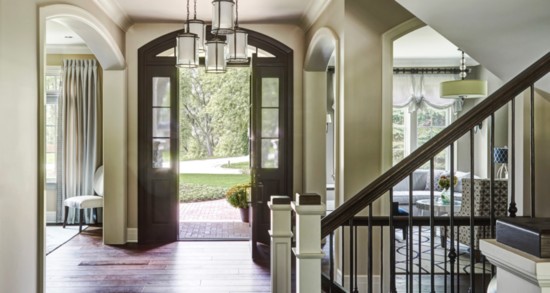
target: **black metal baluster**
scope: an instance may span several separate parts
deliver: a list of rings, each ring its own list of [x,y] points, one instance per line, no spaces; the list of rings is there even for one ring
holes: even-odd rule
[[[342,269],[341,276],[341,286],[344,287],[345,287],[345,236],[345,230],[343,225],[341,228],[341,247],[342,255],[341,260],[342,264],[341,265]]]
[[[409,231],[408,236],[409,234],[408,244],[409,242],[408,249],[408,255],[407,259],[408,273],[408,292],[413,292],[413,241],[414,237],[413,230],[413,205],[412,207],[413,199],[413,176],[412,172],[409,176],[409,210],[408,225]]]
[[[457,291],[455,292],[460,292],[460,256],[459,258],[460,252],[460,242],[458,238],[457,240],[457,249],[456,268],[456,285]],[[460,226],[458,226],[456,227],[457,231],[457,234],[460,235]]]
[[[372,289],[373,271],[373,251],[372,230],[372,204],[370,204],[368,208],[368,282],[367,287],[368,293],[372,293],[373,287]]]
[[[495,164],[494,160],[495,140],[495,116],[494,112],[491,116],[491,125],[490,150],[491,154],[490,158],[491,162],[490,191],[490,221],[489,230],[491,238],[495,238],[496,211],[495,200]],[[485,235],[486,231],[486,226],[478,228],[484,233],[480,235]],[[494,267],[490,267],[493,274],[494,272]],[[485,273],[485,262],[483,266]],[[484,284],[482,288],[485,288]],[[484,277],[483,280],[484,283]]]
[[[357,285],[358,281],[357,279],[358,273],[358,267],[357,269],[358,263],[358,253],[357,251],[358,247],[357,243],[358,239],[357,226],[354,226],[354,275],[355,273],[354,278],[355,281],[353,293],[358,293]]]
[[[450,263],[450,284],[451,292],[454,292],[454,280],[455,262],[457,255],[455,247],[454,222],[454,163],[454,144],[451,144],[450,147],[450,179],[450,212],[449,216],[450,222],[450,247],[448,256]]]
[[[418,226],[418,288],[419,292],[422,292],[421,288],[422,280],[422,249],[421,245],[422,241],[421,242],[422,236],[422,225]]]
[[[380,226],[380,273],[380,281],[379,283],[380,293],[383,293],[384,277],[384,231],[384,227],[382,226]]]
[[[443,238],[445,242],[444,251],[444,292],[447,292],[448,288],[447,283],[448,285],[448,271],[447,267],[448,259],[447,260],[448,248],[447,240],[448,234],[448,229],[447,227],[443,227],[444,234],[444,238]]]
[[[390,293],[396,293],[395,280],[396,273],[395,269],[396,265],[395,248],[395,231],[393,219],[394,215],[393,200],[393,187],[389,192],[391,206],[390,211],[389,225],[390,239]]]
[[[482,280],[482,287],[484,291],[486,288],[485,276],[486,274],[485,275],[486,269],[486,260],[484,254],[482,257],[483,264],[482,262],[482,266],[483,272],[482,277],[483,275]],[[495,273],[491,274],[491,279],[494,274]]]
[[[510,205],[508,211],[510,217],[516,217],[517,210],[515,198],[515,183],[516,179],[515,172],[515,120],[515,98],[513,98],[511,102],[512,112],[512,125],[511,134],[512,138],[511,139],[512,143],[511,152],[511,200]]]
[[[353,290],[354,282],[354,246],[353,248],[354,242],[354,236],[355,238],[354,231],[353,227],[354,229],[353,216],[349,221],[349,231],[350,235],[349,246],[350,250],[349,251],[350,256],[349,260],[350,262],[349,266],[350,276],[350,285],[349,287],[351,292]]]
[[[534,218],[536,214],[536,209],[535,186],[535,113],[534,109],[535,107],[534,92],[535,94],[534,83],[530,87],[530,110],[531,114],[530,123],[530,147],[531,151],[530,158],[530,170],[531,184],[530,188],[531,206],[531,217]]]
[[[330,287],[329,292],[331,293],[332,291],[332,286],[334,283],[334,248],[333,244],[334,232],[331,232],[329,238],[329,250],[330,248],[329,255],[330,262],[329,269]]]
[[[491,163],[490,168],[491,166],[490,187],[490,226],[489,226],[491,238],[495,237],[494,229],[495,221],[495,162],[494,158],[495,152],[494,153],[495,147],[495,117],[494,112],[491,116],[491,121],[490,144],[490,157]],[[472,186],[473,189],[473,183]],[[473,197],[473,192],[472,195]]]
[[[435,277],[434,273],[435,269],[435,259],[434,261],[435,256],[434,249],[435,245],[434,240],[435,242],[434,209],[434,168],[435,168],[434,163],[433,157],[430,161],[430,183],[431,181],[430,188],[430,249],[430,287],[431,293],[435,293]]]
[[[469,227],[470,231],[470,282],[469,293],[475,293],[475,266],[474,241],[474,237],[475,233],[474,228],[475,227],[474,222],[475,217],[474,214],[474,184],[475,162],[474,131],[473,128],[470,132],[470,207],[469,205],[470,213],[470,223]],[[493,156],[491,156],[491,161],[493,161]],[[491,164],[494,166],[494,163]],[[491,133],[493,132],[491,129]]]

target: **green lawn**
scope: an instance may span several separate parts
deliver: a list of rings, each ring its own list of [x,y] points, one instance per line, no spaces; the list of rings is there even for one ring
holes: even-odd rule
[[[244,183],[248,183],[250,180],[250,175],[244,174],[180,174],[180,184],[195,184],[211,186],[228,188],[234,185]]]
[[[193,202],[211,200],[221,199],[225,197],[225,192],[232,186],[237,184],[248,183],[250,180],[250,176],[245,174],[180,174],[180,202]]]

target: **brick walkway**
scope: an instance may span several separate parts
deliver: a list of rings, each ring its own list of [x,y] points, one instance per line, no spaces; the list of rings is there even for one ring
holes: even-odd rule
[[[218,200],[192,203],[180,203],[180,229],[179,237],[184,240],[189,239],[239,239],[248,240],[250,237],[250,229],[249,224],[241,221],[239,210],[230,206],[225,199]]]

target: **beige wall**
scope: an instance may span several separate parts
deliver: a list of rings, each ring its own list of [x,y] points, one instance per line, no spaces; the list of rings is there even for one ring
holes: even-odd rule
[[[44,203],[38,204],[38,192],[43,189],[38,187],[38,170],[42,170],[38,162],[38,114],[39,109],[38,72],[38,5],[63,2],[84,7],[101,20],[114,36],[117,43],[123,45],[124,33],[108,20],[106,15],[92,1],[80,0],[69,1],[29,0],[24,1],[0,0],[0,87],[2,91],[0,98],[0,132],[9,139],[0,140],[0,163],[4,171],[0,177],[0,235],[10,235],[0,239],[0,292],[37,292],[41,280],[36,272],[41,265],[37,256],[39,236],[38,231],[38,206],[44,207]]]
[[[490,178],[490,166],[491,162],[490,158],[490,119],[483,120],[482,128],[475,133],[474,138],[474,174],[483,178]],[[470,172],[470,134],[468,133],[457,141],[456,150],[457,153],[455,162],[456,170]],[[508,109],[505,107],[495,113],[495,146],[500,147],[508,145]],[[502,86],[503,82],[493,74],[481,66],[471,67],[472,72],[467,78],[486,80],[488,83],[488,96]],[[466,99],[463,107],[463,111],[458,114],[458,117],[465,115],[471,109],[485,99],[480,98],[478,99]]]
[[[138,107],[137,98],[137,78],[138,59],[137,51],[140,47],[160,36],[178,30],[182,28],[182,24],[159,24],[143,23],[134,25],[128,30],[126,38],[126,57],[128,68],[128,228],[137,228],[137,185],[137,111]],[[272,24],[247,24],[242,27],[260,32],[280,41],[294,50],[294,173],[294,192],[301,191],[302,181],[302,120],[301,116],[302,110],[302,67],[304,55],[303,32],[300,28],[294,25]]]

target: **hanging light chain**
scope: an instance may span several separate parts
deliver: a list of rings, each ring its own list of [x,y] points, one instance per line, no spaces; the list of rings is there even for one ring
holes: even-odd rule
[[[235,28],[239,27],[238,26],[238,16],[239,18],[238,12],[238,8],[239,0],[236,0],[236,11],[235,16],[236,14],[235,23]]]
[[[197,18],[197,0],[194,0],[194,20],[198,19]]]

